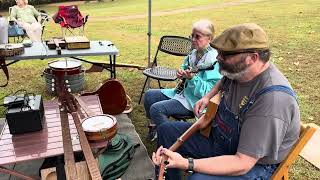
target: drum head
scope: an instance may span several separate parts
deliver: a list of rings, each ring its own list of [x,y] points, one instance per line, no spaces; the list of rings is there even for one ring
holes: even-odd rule
[[[83,124],[82,122],[82,127],[84,131],[89,132],[100,132],[100,131],[112,128],[116,123],[116,121],[115,117],[108,115],[99,115],[95,116],[89,117],[88,118],[84,120]]]
[[[72,69],[77,68],[81,66],[81,62],[77,60],[69,59],[65,60],[61,60],[50,62],[49,65],[50,68],[59,69]]]

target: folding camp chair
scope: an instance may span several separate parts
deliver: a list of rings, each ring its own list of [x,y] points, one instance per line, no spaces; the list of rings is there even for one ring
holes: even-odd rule
[[[186,56],[190,52],[192,43],[190,39],[185,37],[175,36],[163,36],[160,40],[154,60],[153,60],[151,68],[148,68],[143,71],[143,73],[146,77],[140,96],[139,100],[139,104],[140,104],[142,97],[143,93],[144,95],[146,85],[149,79],[155,79],[159,82],[158,83],[160,89],[161,87],[160,81],[174,81],[177,79],[176,74],[177,69],[167,68],[169,67],[158,66],[158,57],[159,51],[172,55],[177,56]]]
[[[16,43],[20,43],[28,36],[26,32],[23,28],[18,26],[15,22],[10,20],[12,9],[14,7],[10,7],[9,10],[9,26],[17,25],[16,26],[18,27],[15,30],[11,29],[10,31],[8,28],[8,39],[10,43],[10,38],[13,38],[13,42]],[[50,18],[48,14],[43,10],[39,10],[39,11],[41,18],[39,23],[41,24],[42,30],[42,35],[43,35],[45,27],[45,23],[49,21]]]
[[[294,145],[292,149],[285,159],[279,166],[276,170],[271,178],[271,180],[288,180],[289,178],[289,169],[291,165],[292,165],[299,155],[299,154],[310,139],[312,136],[316,131],[315,125],[311,124],[307,124],[305,125],[301,125],[300,134],[299,138],[295,145]]]
[[[58,11],[53,17],[54,22],[60,24],[62,31],[62,36],[73,35],[71,36],[80,35],[84,35],[84,27],[88,19],[88,15],[87,14],[84,18],[81,14],[77,6],[76,5],[72,5],[70,6],[59,6],[59,10]],[[78,33],[75,31],[78,30]]]

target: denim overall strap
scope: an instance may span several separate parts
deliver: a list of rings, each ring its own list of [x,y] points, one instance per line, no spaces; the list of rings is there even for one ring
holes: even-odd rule
[[[224,94],[230,93],[229,92],[229,88],[232,81],[232,80],[227,78],[222,82],[222,86],[221,90],[223,95],[222,96],[221,101],[219,105],[218,110],[215,117],[212,125],[213,125],[212,131],[211,135],[213,140],[213,148],[214,156],[227,155],[235,154],[238,146],[240,132],[239,129],[240,124],[237,118],[238,118],[230,109],[227,105],[226,103]]]
[[[274,86],[269,86],[264,88],[257,93],[249,99],[249,101],[241,108],[239,112],[240,116],[244,115],[252,105],[253,105],[257,98],[264,94],[269,93],[275,91],[280,91],[288,94],[296,99],[296,101],[298,101],[297,97],[295,93],[290,87],[281,85],[272,85]]]
[[[223,84],[221,89],[223,93],[226,92],[230,91],[229,90],[230,85],[232,82],[232,80],[228,78],[225,78],[223,82],[221,83]]]

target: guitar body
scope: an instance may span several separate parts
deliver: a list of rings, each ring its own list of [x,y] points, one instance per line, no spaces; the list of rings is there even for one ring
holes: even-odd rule
[[[118,80],[114,79],[109,79],[96,91],[95,92],[87,93],[82,94],[82,96],[89,95],[98,94],[102,108],[104,114],[107,114],[114,115],[122,113],[125,109],[127,105],[127,99],[126,94],[124,88],[120,82]]]

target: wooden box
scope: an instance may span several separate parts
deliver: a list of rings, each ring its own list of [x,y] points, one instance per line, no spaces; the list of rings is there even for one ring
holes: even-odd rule
[[[87,169],[87,165],[85,161],[81,161],[76,163],[76,167],[77,173],[80,178],[79,180],[91,180],[88,168]],[[42,169],[41,172],[41,180],[57,180],[56,167],[51,167],[53,168]]]
[[[73,36],[71,37],[65,37],[65,40],[67,45],[67,49],[89,49],[90,47],[90,41],[84,36]]]
[[[46,42],[46,43],[49,49],[56,49],[56,45],[58,44],[61,49],[65,49],[66,48],[66,44],[65,40],[61,37],[55,37],[47,41]]]

